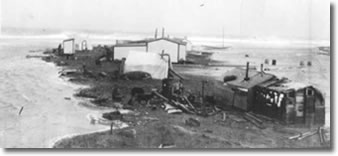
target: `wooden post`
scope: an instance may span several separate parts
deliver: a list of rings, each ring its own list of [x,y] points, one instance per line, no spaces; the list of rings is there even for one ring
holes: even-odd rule
[[[24,107],[22,106],[19,112],[19,114],[20,116],[22,112]]]
[[[202,100],[202,110],[203,112],[201,113],[206,114],[205,108],[205,104],[204,100],[205,92],[204,94],[205,84],[208,82],[204,80],[202,80],[202,91],[201,92],[202,96],[201,94]]]
[[[250,80],[249,75],[248,77],[249,69],[249,62],[247,62],[246,69],[246,75],[244,79],[246,81]]]
[[[157,39],[158,31],[158,29],[156,27],[154,38]]]
[[[162,28],[162,38],[165,38],[165,30],[166,29]]]
[[[113,123],[112,121],[110,128],[110,133],[112,136],[113,132]]]

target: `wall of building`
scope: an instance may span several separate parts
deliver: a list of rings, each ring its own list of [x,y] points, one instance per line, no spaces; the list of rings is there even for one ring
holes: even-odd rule
[[[177,43],[175,43],[165,40],[157,40],[159,41],[149,42],[148,45],[148,52],[161,53],[164,49],[164,52],[170,55],[171,61],[171,62],[176,63],[178,62],[178,49],[179,47]]]
[[[65,41],[63,42],[64,54],[74,54],[75,50],[75,47],[74,40],[67,40],[69,41]]]
[[[180,45],[179,54],[179,60],[186,60],[186,55],[187,47],[184,45]]]
[[[0,37],[2,33],[2,11],[0,11]],[[0,8],[2,8],[2,0],[0,0]]]
[[[146,48],[147,50],[146,46],[136,46],[132,47],[133,46],[129,47],[114,47],[114,60],[121,60],[123,58],[127,58],[128,55],[130,51],[135,51],[135,52],[137,51],[142,52],[146,52]]]

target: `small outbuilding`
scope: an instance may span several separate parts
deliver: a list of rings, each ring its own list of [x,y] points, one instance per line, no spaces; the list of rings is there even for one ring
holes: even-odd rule
[[[325,123],[325,104],[324,98],[320,91],[314,87],[308,84],[294,82],[288,81],[277,81],[274,83],[268,83],[259,85],[254,88],[255,92],[254,93],[253,108],[252,110],[256,113],[260,114],[282,121],[287,124],[305,124],[309,125],[316,124],[321,124],[321,125]]]
[[[226,85],[230,87],[233,91],[232,104],[233,107],[246,111],[249,111],[252,107],[252,102],[254,99],[254,87],[260,84],[275,80],[276,78],[274,75],[256,71],[257,70],[253,70],[238,68],[236,68],[226,73],[226,76],[231,76],[234,78],[229,81],[225,82]]]
[[[76,51],[75,46],[75,39],[71,38],[72,39],[63,40],[63,54],[67,55],[71,55],[75,54],[75,49]]]

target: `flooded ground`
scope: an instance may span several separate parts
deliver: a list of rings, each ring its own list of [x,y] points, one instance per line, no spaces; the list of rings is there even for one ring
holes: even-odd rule
[[[33,55],[38,55],[33,53],[29,53],[30,50],[35,50],[57,45],[52,42],[43,43],[35,41],[27,44],[27,41],[11,40],[12,41],[1,42],[0,51],[0,60],[1,64],[0,69],[0,96],[0,147],[5,148],[14,148],[18,147],[22,148],[37,147],[41,148],[51,146],[52,141],[59,137],[71,134],[85,133],[107,128],[105,126],[95,125],[91,125],[86,117],[90,113],[94,113],[102,110],[93,110],[78,105],[79,99],[75,99],[73,95],[75,91],[80,88],[87,87],[72,84],[63,80],[58,77],[59,68],[51,63],[47,63],[39,59],[34,58],[28,59],[24,56],[28,54]],[[21,115],[19,115],[19,111],[23,107]]]

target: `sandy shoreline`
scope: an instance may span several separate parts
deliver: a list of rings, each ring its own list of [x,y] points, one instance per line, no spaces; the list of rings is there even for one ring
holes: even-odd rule
[[[58,137],[51,140],[49,144],[48,148],[55,148],[54,146],[58,144],[58,143],[63,141],[66,140],[71,139],[77,136],[84,135],[88,135],[100,132],[102,132],[110,130],[110,128],[106,128],[106,129],[99,130],[91,132],[81,133],[68,134],[68,135]]]

